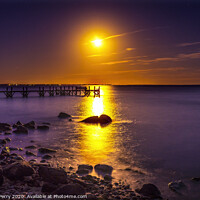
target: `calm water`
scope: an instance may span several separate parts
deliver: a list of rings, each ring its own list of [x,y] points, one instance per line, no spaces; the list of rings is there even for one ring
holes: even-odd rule
[[[5,122],[14,123],[19,120],[25,123],[34,120],[38,123],[47,122],[51,123],[50,130],[46,132],[36,131],[30,132],[28,136],[13,135],[9,136],[12,140],[10,146],[23,147],[32,144],[29,140],[34,140],[36,145],[54,148],[58,150],[58,154],[54,162],[67,167],[70,165],[75,166],[80,163],[93,164],[104,163],[114,166],[113,176],[117,179],[127,180],[133,188],[135,188],[149,182],[154,183],[159,187],[164,196],[174,199],[200,199],[200,184],[190,182],[191,177],[200,176],[200,91],[200,87],[179,87],[111,86],[101,86],[101,98],[63,97],[48,97],[44,98],[32,97],[25,99],[17,97],[12,99],[7,99],[1,95],[0,102],[0,121]],[[106,127],[77,123],[84,118],[93,115],[99,115],[103,113],[107,114],[113,118],[113,123]],[[180,179],[188,186],[181,191],[183,195],[178,195],[169,190],[167,184],[171,181]],[[62,111],[73,115],[73,123],[66,120],[58,120],[57,115]],[[131,168],[131,171],[126,171],[125,168]]]

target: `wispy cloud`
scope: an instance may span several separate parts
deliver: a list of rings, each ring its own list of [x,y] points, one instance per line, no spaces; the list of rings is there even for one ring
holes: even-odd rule
[[[128,35],[137,33],[142,32],[148,30],[146,29],[138,29],[140,30],[130,31],[132,32],[127,32],[119,34],[109,36],[104,38],[103,40],[105,40],[118,37],[127,36]]]
[[[178,44],[178,46],[183,47],[189,46],[196,45],[200,44],[199,40],[198,42],[191,42]]]
[[[127,48],[124,50],[128,51],[132,51],[137,49],[135,48]]]
[[[114,61],[103,63],[100,64],[104,65],[110,65],[119,64],[132,62],[134,60],[121,60],[119,61]]]
[[[147,65],[155,62],[159,62],[174,61],[174,62],[187,60],[188,59],[200,59],[200,52],[193,52],[195,53],[183,54],[178,54],[177,56],[173,57],[162,57],[151,59],[136,59],[135,62],[134,62],[129,65],[143,64]]]

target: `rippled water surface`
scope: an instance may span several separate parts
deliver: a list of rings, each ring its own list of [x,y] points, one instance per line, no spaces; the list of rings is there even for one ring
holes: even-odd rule
[[[101,86],[101,98],[85,97],[50,97],[40,98],[36,96],[25,99],[20,97],[16,97],[12,99],[7,99],[1,95],[0,98],[0,121],[5,122],[14,123],[19,120],[25,123],[34,120],[38,123],[47,122],[51,122],[50,131],[30,131],[28,135],[10,135],[11,141],[10,146],[24,147],[31,144],[30,141],[34,139],[36,146],[41,146],[54,148],[58,150],[57,156],[54,160],[55,163],[67,167],[71,165],[76,167],[77,164],[84,163],[94,165],[100,163],[108,164],[114,166],[113,176],[117,179],[125,179],[135,188],[147,182],[155,183],[161,190],[163,194],[171,199],[200,199],[200,184],[195,184],[190,181],[190,177],[200,177],[200,91],[200,87],[193,87],[123,86]],[[105,127],[94,125],[88,125],[79,123],[82,119],[94,115],[100,115],[103,113],[109,115],[113,119],[113,123]],[[182,191],[182,196],[175,194],[167,188],[168,182],[179,179],[182,179],[188,187]],[[65,119],[61,120],[56,117],[60,111],[73,115],[72,123]],[[6,137],[1,134],[1,138]]]

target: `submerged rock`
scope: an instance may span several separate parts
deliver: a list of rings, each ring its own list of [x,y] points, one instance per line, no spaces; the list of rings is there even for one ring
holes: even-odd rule
[[[34,145],[30,145],[32,146],[26,146],[25,149],[34,149],[38,148]]]
[[[7,143],[7,140],[5,139],[0,139],[0,144],[2,145]]]
[[[98,174],[111,174],[113,170],[113,167],[109,166],[110,165],[101,164],[97,164],[97,166],[96,164],[94,168],[95,170]]]
[[[198,182],[199,180],[200,182],[200,177],[194,177],[190,180]]]
[[[52,157],[53,156],[47,154],[43,156],[42,159],[51,159]]]
[[[4,135],[11,135],[13,133],[9,132],[5,132]]]
[[[58,168],[54,168],[47,166],[40,166],[38,171],[40,176],[44,181],[56,184],[61,184],[68,183],[67,177],[68,179],[67,173],[62,169]]]
[[[84,195],[86,192],[84,188],[84,187],[77,183],[73,184],[70,184],[64,185],[60,187],[52,193],[59,195]]]
[[[38,128],[36,129],[41,130],[49,130],[49,126],[45,125],[40,125],[36,127]]]
[[[25,126],[25,127],[29,129],[35,129],[35,123],[36,122],[32,121],[23,125]]]
[[[16,147],[10,147],[10,151],[16,151],[20,149]]]
[[[93,170],[93,166],[89,165],[83,164],[78,166],[78,170],[85,170],[92,171]]]
[[[28,162],[24,161],[19,161],[21,162],[16,162],[9,165],[5,168],[4,167],[3,174],[6,178],[7,178],[11,180],[23,180],[24,176],[30,176],[35,173],[35,171]]]
[[[58,116],[58,118],[68,118],[72,117],[72,116],[66,113],[62,112],[60,112]]]
[[[26,151],[26,155],[29,156],[36,156],[33,152],[29,151]]]
[[[112,122],[112,120],[108,115],[102,114],[100,117],[96,116],[92,116],[85,119],[80,122],[88,123],[92,123],[95,124],[100,123],[101,125],[108,124]]]
[[[171,190],[176,192],[182,188],[185,187],[185,184],[180,180],[172,182],[171,181],[168,185],[168,186]]]
[[[14,133],[19,134],[28,134],[28,129],[27,128],[22,126],[18,126],[16,129],[16,130],[13,131]]]
[[[161,194],[161,193],[157,187],[153,184],[144,184],[141,189],[136,189],[136,193],[137,191],[138,193],[144,195],[142,196],[146,196],[152,198],[157,198],[162,199]]]
[[[4,139],[8,142],[12,141],[11,140],[11,139],[7,137],[7,138]]]
[[[58,150],[54,150],[49,148],[46,148],[42,147],[37,150],[41,153],[56,153],[57,151]]]

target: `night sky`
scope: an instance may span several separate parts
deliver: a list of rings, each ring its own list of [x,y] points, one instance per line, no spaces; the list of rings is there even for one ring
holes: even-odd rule
[[[6,0],[0,2],[0,83],[69,83],[74,84],[78,83],[117,84],[200,84],[200,2],[191,0],[168,1],[166,0],[140,0],[136,1],[132,0],[95,1],[81,0],[67,0],[63,1],[59,0],[34,0],[14,1]],[[91,43],[96,37],[102,40],[102,46],[96,47]]]

